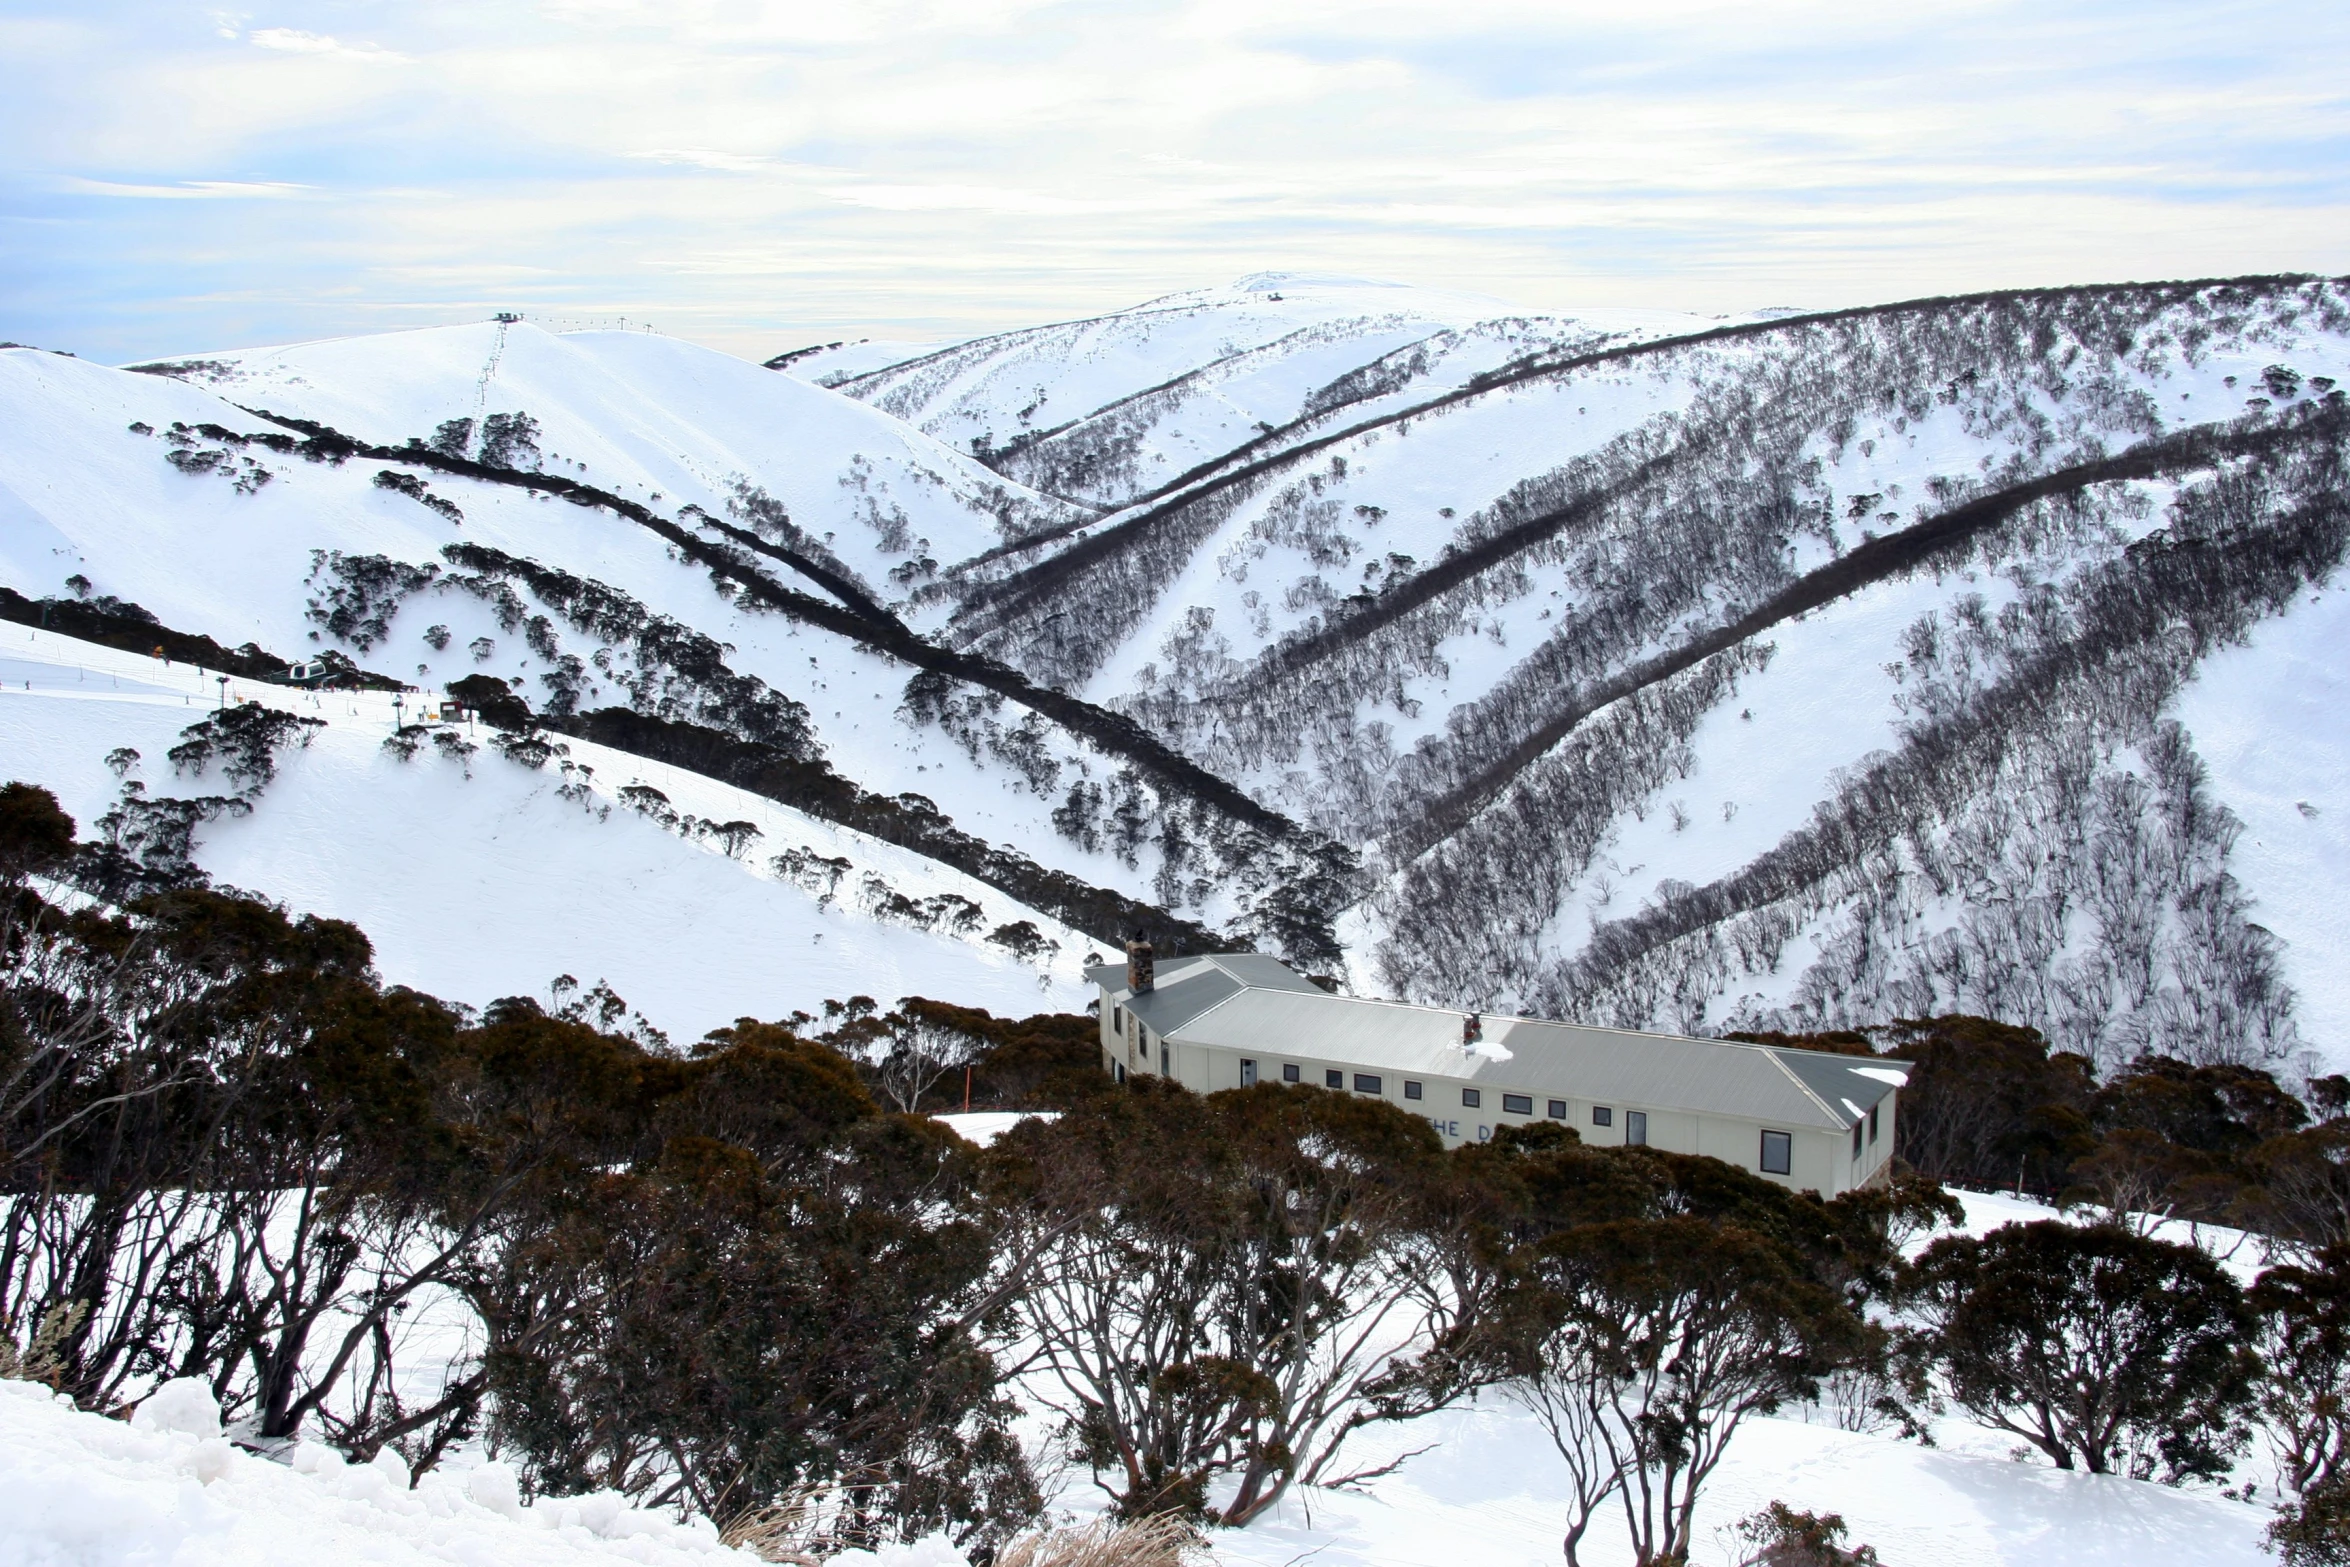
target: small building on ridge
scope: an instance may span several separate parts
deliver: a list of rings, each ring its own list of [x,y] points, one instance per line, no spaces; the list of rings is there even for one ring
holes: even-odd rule
[[[1448,1146],[1488,1139],[1502,1126],[1549,1120],[1569,1125],[1591,1145],[1636,1144],[1716,1158],[1789,1185],[1830,1195],[1888,1177],[1903,1062],[1774,1046],[1594,1027],[1331,994],[1274,959],[1256,955],[1209,955],[1154,961],[1147,945],[1136,945],[1127,963],[1092,966],[1086,976],[1098,986],[1103,1067],[1114,1076],[1163,1075],[1203,1093],[1273,1082],[1381,1097],[1429,1120]]]

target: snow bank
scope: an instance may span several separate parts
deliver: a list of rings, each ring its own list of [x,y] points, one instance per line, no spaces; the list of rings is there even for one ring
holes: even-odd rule
[[[2270,1515],[2263,1509],[2203,1492],[2050,1468],[2041,1463],[1925,1449],[1911,1442],[1763,1418],[1744,1425],[1700,1500],[1692,1562],[1709,1567],[1736,1561],[1735,1522],[1771,1501],[1845,1516],[1854,1542],[1867,1542],[1896,1567],[2131,1567],[2192,1561],[2199,1567],[2251,1567],[2269,1561],[2259,1541]],[[1316,1567],[1556,1567],[1564,1523],[1561,1464],[1533,1419],[1490,1398],[1479,1404],[1394,1428],[1371,1428],[1348,1456],[1363,1468],[1438,1443],[1361,1491],[1293,1492],[1276,1512],[1246,1530],[1216,1536],[1217,1556],[1236,1567],[1280,1567],[1309,1557]],[[1590,1567],[1628,1567],[1633,1555],[1619,1518],[1603,1514],[1581,1549]]]
[[[12,1567],[215,1567],[292,1567],[324,1561],[510,1567],[624,1561],[656,1566],[756,1561],[723,1545],[708,1524],[679,1525],[667,1515],[636,1510],[614,1493],[521,1503],[511,1469],[491,1463],[464,1475],[429,1473],[412,1488],[396,1454],[370,1465],[349,1465],[329,1449],[306,1443],[285,1466],[240,1451],[219,1436],[219,1410],[201,1384],[175,1381],[156,1391],[128,1424],[81,1412],[37,1384],[0,1380],[0,1561]],[[908,1558],[902,1567],[956,1567],[954,1561]]]
[[[967,1558],[943,1539],[934,1538],[907,1545],[884,1546],[877,1552],[853,1550],[838,1554],[828,1559],[826,1567],[968,1567]]]

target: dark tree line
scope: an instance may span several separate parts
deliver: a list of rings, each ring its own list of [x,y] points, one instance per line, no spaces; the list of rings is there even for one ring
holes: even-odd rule
[[[138,891],[117,906],[51,901],[114,851],[85,842],[45,791],[11,783],[0,797],[0,1338],[83,1405],[105,1409],[168,1376],[203,1378],[256,1443],[311,1431],[364,1458],[390,1442],[421,1468],[475,1435],[520,1458],[533,1486],[560,1492],[606,1486],[724,1518],[787,1494],[824,1491],[839,1543],[950,1529],[970,1541],[999,1538],[1039,1505],[982,1332],[1002,1289],[974,1151],[932,1121],[883,1113],[857,1063],[831,1043],[747,1020],[683,1052],[658,1050],[515,997],[478,1016],[377,978],[360,931],[193,884]],[[987,1080],[999,1096],[1058,1068],[1053,1031],[953,1013],[943,1021],[992,1037]],[[415,1360],[409,1329],[421,1315],[461,1343],[447,1361]]]
[[[2350,1080],[2317,1077],[2297,1096],[2267,1070],[2229,1062],[2195,1063],[2157,1055],[2142,1056],[2100,1077],[2084,1055],[2054,1049],[2037,1029],[1953,1014],[1822,1034],[1740,1033],[1732,1037],[1820,1050],[1877,1055],[1907,1063],[1895,1153],[1909,1166],[1936,1180],[1975,1189],[2011,1191],[2058,1203],[2094,1206],[2139,1229],[2165,1219],[2250,1229],[2280,1246],[2311,1252],[2350,1243]]]
[[[1744,1421],[1862,1387],[1913,1429],[1942,1405],[2020,1435],[2061,1466],[2174,1481],[2219,1477],[2259,1432],[2278,1457],[2281,1545],[2299,1564],[2342,1549],[2350,1377],[2349,1083],[2320,1081],[2306,1104],[2254,1069],[2150,1058],[2102,1082],[2029,1030],[1956,1016],[1793,1042],[1909,1061],[1898,1180],[1824,1200],[1706,1158],[1584,1144],[1549,1122],[1448,1152],[1423,1120],[1376,1099],[1277,1084],[1210,1096],[1103,1076],[1093,1018],[1002,1019],[940,1001],[851,999],[771,1023],[745,1019],[686,1048],[615,1033],[624,1002],[500,1000],[478,1016],[377,978],[361,932],[181,879],[100,877],[120,844],[84,841],[45,791],[12,783],[0,791],[0,1330],[7,1361],[104,1410],[170,1375],[204,1378],[253,1442],[320,1434],[362,1458],[391,1443],[418,1468],[481,1438],[550,1495],[607,1487],[725,1520],[791,1504],[820,1550],[947,1530],[974,1549],[1007,1539],[1042,1506],[1031,1456],[1012,1434],[1023,1396],[1059,1417],[1052,1436],[1126,1514],[1245,1524],[1296,1486],[1362,1480],[1348,1438],[1491,1389],[1527,1408],[1555,1443],[1568,1560],[1596,1517],[1620,1515],[1644,1564],[1684,1560],[1705,1484]],[[1910,1243],[1958,1211],[1935,1178],[2053,1187],[2090,1218]],[[2256,1224],[2281,1258],[2248,1292],[2202,1250],[2143,1233],[2152,1211]],[[226,715],[190,739],[185,765],[252,780],[288,738]],[[982,1152],[920,1111],[1049,1107]],[[414,1327],[462,1325],[456,1354],[418,1362]]]

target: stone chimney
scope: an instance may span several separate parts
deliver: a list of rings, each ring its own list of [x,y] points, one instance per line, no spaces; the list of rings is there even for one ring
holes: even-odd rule
[[[1138,939],[1129,941],[1126,948],[1128,988],[1135,995],[1150,993],[1154,987],[1155,973],[1154,950],[1150,942]]]
[[[1464,1050],[1472,1049],[1483,1040],[1484,1034],[1481,1016],[1473,1012],[1464,1017],[1462,1037],[1462,1046]]]

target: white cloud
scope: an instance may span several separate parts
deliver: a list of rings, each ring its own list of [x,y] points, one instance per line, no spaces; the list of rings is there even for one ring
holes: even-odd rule
[[[373,43],[347,45],[330,36],[282,27],[253,30],[249,41],[262,49],[295,54],[327,56],[381,63],[414,63],[410,56],[387,50]]]
[[[673,148],[669,149],[651,149],[627,154],[632,157],[673,166],[686,166],[726,172],[754,172],[775,167],[777,159],[710,148]]]
[[[0,52],[19,66],[0,124],[23,199],[0,194],[0,212],[35,220],[108,195],[107,227],[46,229],[31,265],[79,315],[46,335],[89,342],[74,323],[187,321],[187,341],[227,340],[202,301],[232,293],[290,313],[253,330],[278,336],[409,320],[464,277],[544,279],[513,302],[641,314],[737,346],[816,335],[938,336],[1100,308],[1266,268],[1372,273],[1505,295],[1542,309],[1626,302],[1725,311],[1792,297],[1823,305],[2005,284],[2295,269],[2350,271],[2350,9],[2285,0],[1969,0],[1907,9],[1853,0],[1656,0],[1635,9],[1596,0],[975,0],[429,0],[280,8],[262,29],[245,12],[203,12],[180,34],[154,27],[141,0],[4,0]],[[299,193],[298,206],[257,211],[201,203]],[[118,357],[174,348],[142,339]]]
[[[287,182],[185,181],[172,184],[123,183],[72,177],[60,181],[61,188],[79,194],[127,198],[173,200],[283,199],[301,196],[315,187]]]

